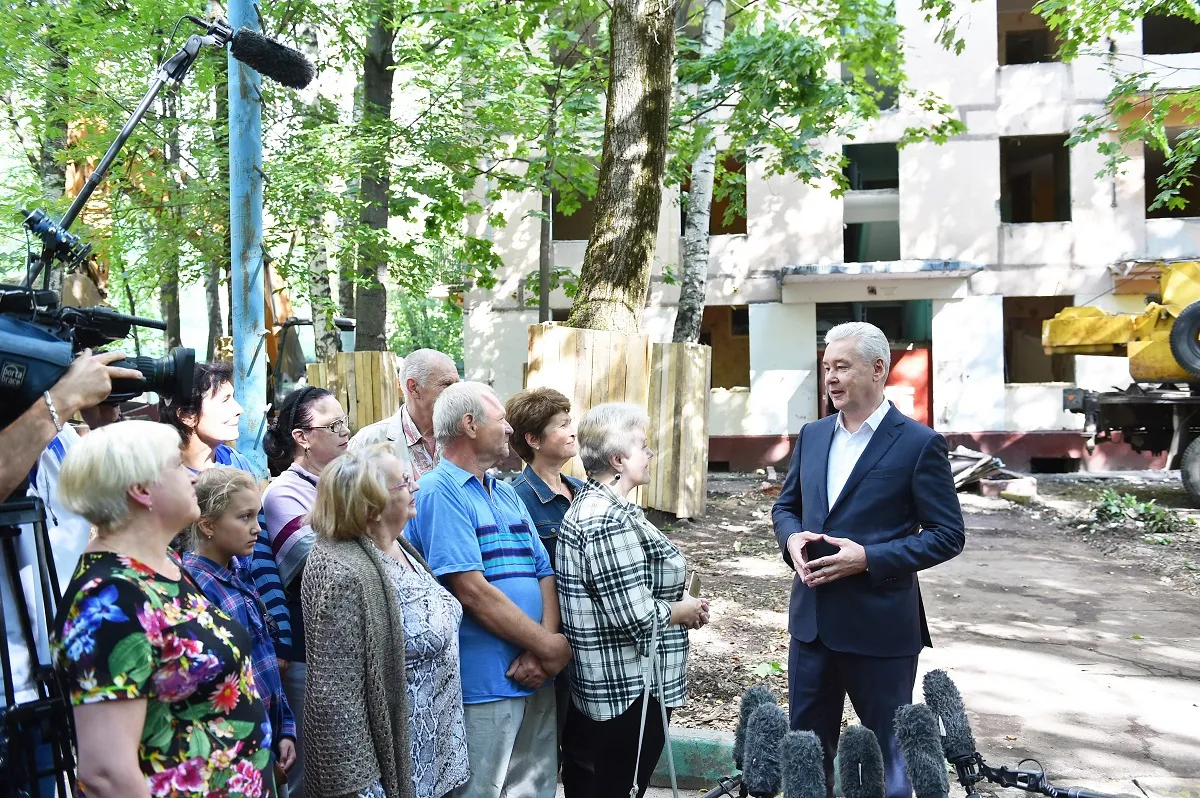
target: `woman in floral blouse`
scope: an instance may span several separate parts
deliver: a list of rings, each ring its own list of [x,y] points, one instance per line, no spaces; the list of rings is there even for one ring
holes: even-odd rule
[[[199,516],[193,484],[196,476],[181,463],[179,434],[166,425],[130,420],[92,431],[71,449],[62,466],[59,489],[64,504],[97,526],[97,536],[85,551],[64,597],[55,644],[55,663],[74,704],[80,790],[86,796],[206,796],[216,794],[249,798],[272,794],[270,724],[253,676],[249,634],[207,598],[168,549],[172,536]]]

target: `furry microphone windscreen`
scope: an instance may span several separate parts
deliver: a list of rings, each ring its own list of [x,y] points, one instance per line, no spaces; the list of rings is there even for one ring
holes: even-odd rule
[[[947,798],[949,791],[949,782],[938,722],[932,710],[925,704],[899,706],[895,715],[895,730],[898,742],[916,798]]]
[[[782,773],[780,760],[783,740],[789,729],[787,714],[774,703],[761,705],[753,711],[747,724],[745,738],[743,784],[750,795],[756,798],[773,798],[779,791]]]
[[[230,47],[230,52],[233,57],[267,77],[285,86],[296,89],[302,89],[308,86],[316,74],[316,68],[303,54],[296,50],[246,28],[240,28],[233,37]]]
[[[885,798],[886,792],[882,753],[874,732],[862,725],[852,725],[842,730],[837,753],[838,772],[844,798]]]
[[[973,755],[976,751],[976,746],[965,711],[961,695],[956,686],[944,670],[931,670],[924,676],[923,687],[925,702],[941,722],[944,733],[942,740],[945,757],[952,762],[956,759]]]
[[[782,746],[782,787],[785,798],[826,798],[826,786],[824,768],[824,751],[819,739],[813,731],[791,731],[785,735]]]
[[[754,685],[747,689],[741,698],[739,710],[739,719],[735,729],[735,734],[733,748],[733,758],[735,766],[738,770],[743,770],[743,764],[746,727],[753,711],[763,704],[777,704],[774,695],[767,687],[760,685]]]

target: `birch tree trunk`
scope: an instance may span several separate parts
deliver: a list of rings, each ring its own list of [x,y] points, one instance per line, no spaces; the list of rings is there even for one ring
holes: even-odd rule
[[[717,154],[716,137],[713,122],[717,110],[711,109],[696,121],[697,128],[707,130],[704,145],[692,165],[683,238],[683,261],[681,273],[681,290],[672,338],[673,342],[694,342],[698,341],[703,314],[710,248],[710,228],[711,210]],[[719,49],[724,41],[726,9],[726,0],[705,0],[700,48],[701,58]]]
[[[178,236],[169,236],[161,244],[165,251],[165,257],[159,293],[162,316],[166,324],[165,338],[167,349],[181,346],[181,329],[179,293],[180,285],[180,245]],[[166,138],[164,156],[168,184],[177,190],[180,160],[180,146],[178,124],[178,92],[168,91],[162,95],[162,114],[166,129]],[[178,207],[166,208],[161,217],[168,219],[176,228],[181,222],[181,213]],[[173,189],[167,198],[167,202],[179,198],[179,192]]]
[[[603,149],[595,206],[594,229],[585,254],[578,292],[568,324],[574,327],[637,333],[647,295],[657,236],[668,135],[675,45],[675,0],[614,0],[610,20],[610,69]]]
[[[386,234],[389,216],[390,178],[390,148],[383,133],[390,124],[393,96],[393,50],[394,34],[390,2],[379,3],[379,16],[369,36],[365,52],[363,77],[364,91],[363,123],[369,136],[373,153],[361,175],[360,189],[363,202],[359,220],[363,225],[380,232],[377,239],[360,243],[358,250],[359,280],[356,298],[357,325],[356,349],[362,351],[384,351],[386,347],[387,298],[384,283],[388,267],[387,253],[380,241]]]
[[[318,362],[326,362],[333,359],[340,348],[340,340],[337,329],[331,324],[335,306],[332,299],[331,278],[328,262],[328,238],[319,217],[314,217],[311,221],[311,231],[306,248],[310,254],[308,269],[309,273],[309,292],[315,339],[315,354]]]

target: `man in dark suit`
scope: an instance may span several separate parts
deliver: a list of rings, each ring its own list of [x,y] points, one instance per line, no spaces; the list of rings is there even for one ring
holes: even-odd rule
[[[848,693],[861,722],[875,733],[882,747],[888,798],[910,798],[912,791],[894,732],[895,708],[912,702],[919,651],[930,643],[916,572],[949,560],[963,550],[964,525],[942,436],[903,415],[883,397],[890,361],[890,345],[881,330],[867,323],[854,322],[836,326],[827,333],[823,367],[826,391],[837,414],[806,425],[798,438],[784,486],[771,514],[784,561],[796,571],[790,602],[789,703],[792,729],[814,731],[823,743],[829,796],[845,697]]]

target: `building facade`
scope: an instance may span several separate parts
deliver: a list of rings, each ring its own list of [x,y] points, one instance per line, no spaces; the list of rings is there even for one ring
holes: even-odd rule
[[[739,470],[784,460],[800,427],[824,414],[819,358],[825,330],[845,320],[867,320],[883,328],[895,346],[889,396],[904,410],[960,443],[998,454],[1012,467],[1047,471],[1141,466],[1150,461],[1117,442],[1086,451],[1081,417],[1062,411],[1062,389],[1069,384],[1099,390],[1128,385],[1128,366],[1122,358],[1045,355],[1040,346],[1041,321],[1066,306],[1090,303],[1112,311],[1140,311],[1146,292],[1122,289],[1121,266],[1135,260],[1200,257],[1200,195],[1181,213],[1148,212],[1163,158],[1138,146],[1121,175],[1098,177],[1104,160],[1095,142],[1068,148],[1065,142],[1084,114],[1101,114],[1113,81],[1105,65],[1124,57],[1134,70],[1159,70],[1170,80],[1196,80],[1200,73],[1200,29],[1181,20],[1147,21],[1141,30],[1112,42],[1109,54],[1084,56],[1069,64],[1055,62],[1053,37],[1025,0],[987,0],[961,6],[966,49],[957,56],[938,47],[914,0],[898,0],[910,81],[917,91],[934,91],[955,108],[967,131],[942,144],[895,145],[905,128],[919,121],[901,102],[849,141],[823,142],[847,155],[850,192],[834,198],[830,185],[807,186],[792,178],[766,177],[754,162],[744,166],[746,174],[746,214],[727,225],[715,208],[703,340],[713,347],[710,462]],[[525,279],[537,273],[540,197],[532,194],[505,197],[506,227],[487,230],[505,263],[494,292],[472,291],[467,295],[465,367],[469,378],[490,382],[503,397],[522,388],[529,325],[537,322],[537,308],[526,306]],[[679,289],[663,281],[664,266],[679,271],[682,223],[677,191],[666,190],[661,214],[655,270],[642,330],[657,340],[670,340]],[[555,219],[555,266],[579,269],[591,221],[586,207],[571,217]],[[571,301],[558,290],[552,298],[555,319],[565,319]]]

